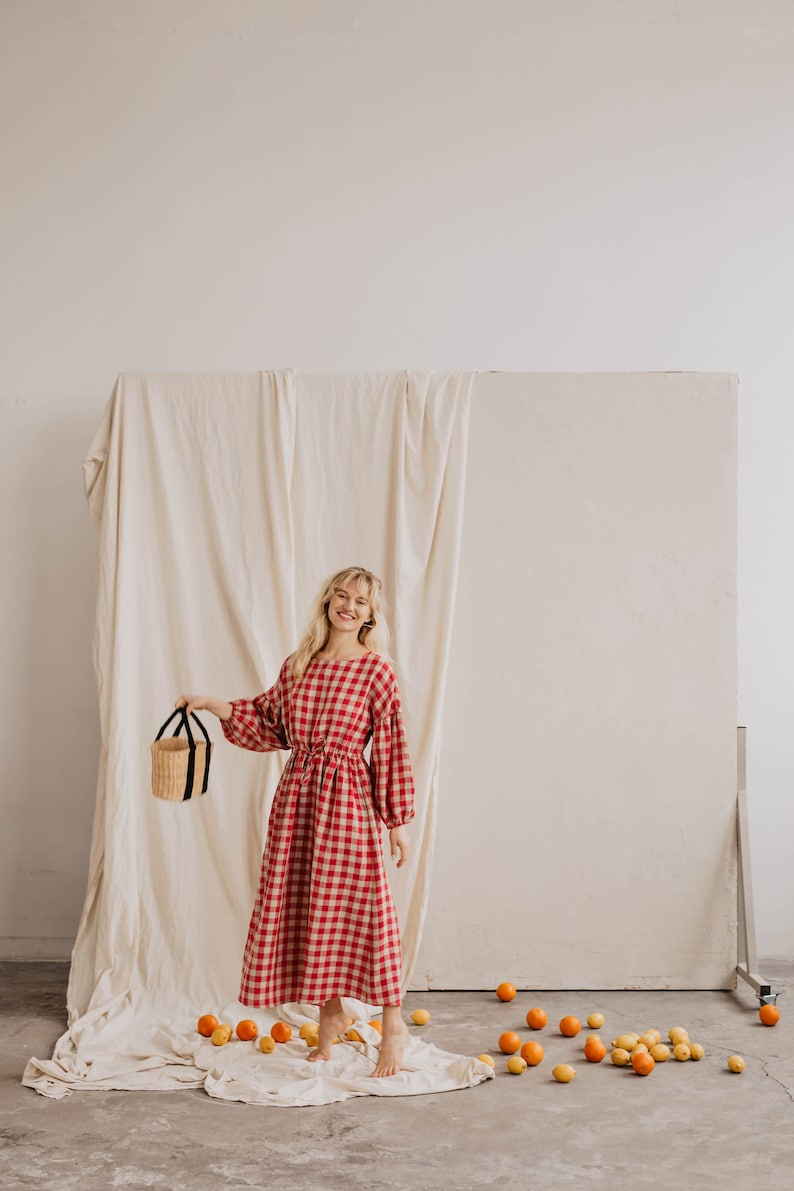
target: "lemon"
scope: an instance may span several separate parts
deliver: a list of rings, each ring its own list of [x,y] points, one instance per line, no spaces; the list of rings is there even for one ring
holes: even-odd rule
[[[317,1022],[309,1021],[300,1026],[299,1035],[300,1039],[305,1039],[311,1035],[317,1035],[319,1031],[319,1026]]]
[[[665,1062],[670,1056],[670,1048],[663,1043],[659,1042],[652,1047],[649,1052],[656,1062]]]
[[[613,1064],[622,1067],[628,1066],[631,1057],[629,1052],[624,1048],[615,1048],[611,1053],[611,1060]]]
[[[699,1061],[704,1057],[705,1052],[703,1046],[697,1043],[692,1043],[690,1046],[690,1056],[692,1060]]]
[[[639,1036],[633,1033],[620,1034],[612,1043],[612,1047],[632,1052],[639,1041]]]
[[[231,1027],[227,1025],[221,1025],[214,1030],[210,1039],[213,1045],[220,1046],[227,1044],[230,1040],[232,1035]]]
[[[649,1053],[649,1047],[643,1042],[638,1042],[632,1051],[632,1055],[636,1054],[645,1053]]]
[[[673,1049],[673,1055],[676,1060],[681,1061],[688,1061],[691,1056],[690,1046],[682,1042],[678,1042]]]
[[[599,1012],[592,1012],[587,1019],[587,1025],[592,1029],[600,1029],[605,1023],[605,1018],[603,1014]]]
[[[737,1073],[743,1072],[745,1068],[745,1060],[739,1055],[731,1055],[727,1061],[727,1065],[730,1071]]]
[[[431,1017],[430,1013],[425,1009],[420,1008],[415,1010],[412,1014],[412,1020],[416,1025],[421,1026],[425,1025],[430,1021]]]
[[[668,1038],[674,1045],[679,1042],[688,1043],[689,1041],[689,1035],[687,1030],[683,1027],[678,1026],[670,1029],[668,1033]]]
[[[345,1032],[345,1038],[349,1041],[359,1042],[363,1042],[364,1040],[356,1029],[350,1028]]]
[[[478,1060],[494,1068],[495,1068],[495,1060],[491,1055],[483,1053],[477,1056]]]
[[[660,1042],[661,1036],[658,1031],[650,1030],[645,1032],[639,1037],[639,1042],[645,1045],[649,1051],[655,1045]]]
[[[552,1075],[557,1082],[564,1083],[569,1083],[575,1078],[576,1070],[571,1066],[567,1064],[559,1064],[552,1069]]]
[[[514,1075],[522,1074],[527,1069],[527,1062],[519,1055],[512,1055],[507,1061],[507,1070]]]
[[[262,1053],[272,1053],[275,1049],[276,1044],[273,1038],[268,1035],[263,1035],[259,1041],[259,1048]]]

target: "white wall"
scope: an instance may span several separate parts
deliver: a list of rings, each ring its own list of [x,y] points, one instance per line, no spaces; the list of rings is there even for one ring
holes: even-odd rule
[[[119,0],[7,0],[0,8],[0,160],[3,164],[0,414],[2,533],[0,955],[67,956],[82,904],[94,797],[98,738],[90,654],[96,540],[82,500],[80,463],[118,372],[125,370],[474,368],[519,371],[691,370],[738,373],[740,388],[739,708],[748,729],[748,776],[759,945],[762,955],[793,955],[794,732],[794,561],[786,532],[794,488],[790,463],[794,223],[794,12],[784,0],[574,0],[408,3]]]

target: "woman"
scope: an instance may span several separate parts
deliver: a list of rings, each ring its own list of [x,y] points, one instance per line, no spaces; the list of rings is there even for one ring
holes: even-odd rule
[[[383,1006],[382,1041],[374,1076],[388,1076],[400,1071],[407,1032],[401,1013],[401,959],[399,927],[384,868],[379,821],[389,828],[391,854],[401,868],[408,856],[406,825],[413,817],[414,788],[397,685],[392,667],[374,648],[388,637],[379,601],[381,581],[362,567],[349,567],[330,577],[319,597],[311,624],[297,650],[284,661],[274,687],[254,699],[227,701],[184,694],[176,703],[190,711],[205,709],[220,719],[225,737],[237,746],[258,751],[291,749],[270,813],[258,894],[250,923],[244,955],[240,1001],[256,1008],[299,1000],[320,1005],[318,1047],[309,1055],[311,1061],[329,1059],[334,1039],[350,1024],[339,999],[345,995]],[[369,765],[362,753],[371,738]]]

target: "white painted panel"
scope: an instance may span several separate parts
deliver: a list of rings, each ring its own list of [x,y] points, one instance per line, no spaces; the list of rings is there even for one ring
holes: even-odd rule
[[[732,377],[686,374],[544,375],[486,374],[478,376],[473,405],[460,580],[446,708],[437,840],[425,930],[411,985],[416,988],[491,988],[505,978],[524,988],[731,987],[735,962],[736,619],[736,382]]]

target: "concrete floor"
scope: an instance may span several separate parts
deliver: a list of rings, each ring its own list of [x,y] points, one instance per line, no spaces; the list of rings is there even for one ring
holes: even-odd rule
[[[494,1049],[501,1030],[521,1026],[528,1006],[542,1004],[555,1024],[564,1013],[605,1012],[604,1041],[623,1030],[684,1024],[707,1051],[701,1063],[665,1063],[644,1079],[608,1064],[590,1065],[581,1058],[581,1039],[563,1039],[551,1025],[538,1035],[547,1049],[544,1064],[516,1078],[505,1072],[503,1055],[497,1061],[497,1077],[471,1090],[396,1099],[360,1098],[335,1105],[288,1110],[219,1102],[196,1090],[163,1093],[85,1092],[51,1102],[20,1086],[20,1077],[29,1056],[46,1057],[63,1029],[67,965],[46,963],[0,964],[0,1187],[7,1191],[33,1187],[51,1189],[165,1188],[169,1191],[207,1191],[244,1189],[342,1191],[508,1187],[537,1191],[607,1187],[629,1191],[673,1186],[683,1191],[729,1186],[735,1190],[794,1191],[794,963],[761,964],[762,974],[780,991],[781,1022],[772,1029],[759,1024],[755,997],[744,983],[734,992],[523,992],[505,1006],[490,993],[411,993],[405,1010],[424,1005],[433,1015],[423,1035],[444,1049],[473,1054]],[[550,1069],[558,1061],[574,1061],[579,1074],[571,1085],[556,1084]],[[746,1057],[747,1069],[739,1076],[728,1073],[725,1058],[735,1051]]]

